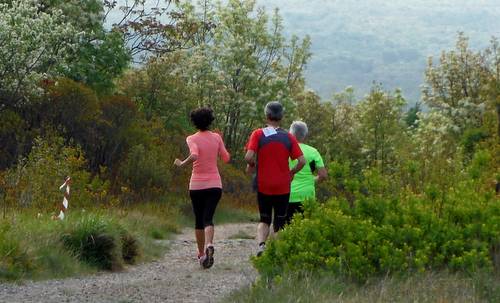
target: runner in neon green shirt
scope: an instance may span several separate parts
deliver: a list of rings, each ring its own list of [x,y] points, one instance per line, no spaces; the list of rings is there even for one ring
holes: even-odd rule
[[[297,139],[300,147],[306,160],[306,164],[299,172],[295,174],[291,186],[291,190],[289,204],[287,214],[287,222],[289,223],[291,219],[296,212],[302,213],[302,203],[306,200],[315,199],[315,184],[327,178],[327,172],[324,166],[323,160],[319,152],[313,147],[304,143],[308,130],[307,126],[304,122],[296,121],[291,124],[290,131]],[[296,161],[289,160],[290,167],[295,167]],[[317,176],[313,175],[317,172]]]

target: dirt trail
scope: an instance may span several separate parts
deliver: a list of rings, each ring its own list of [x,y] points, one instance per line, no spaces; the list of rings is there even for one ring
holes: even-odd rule
[[[136,302],[217,302],[233,290],[240,288],[253,282],[257,276],[249,261],[249,256],[254,253],[256,246],[254,239],[247,239],[255,234],[255,224],[229,224],[216,226],[216,235],[215,246],[216,250],[214,266],[208,270],[202,270],[196,260],[195,251],[196,251],[193,230],[187,228],[173,240],[168,240],[170,248],[163,258],[155,262],[129,267],[125,271],[114,273],[106,273],[78,278],[37,282],[27,282],[21,285],[9,284],[0,284],[0,302]]]

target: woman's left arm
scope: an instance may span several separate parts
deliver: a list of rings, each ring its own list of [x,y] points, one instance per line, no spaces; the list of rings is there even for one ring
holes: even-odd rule
[[[190,154],[185,160],[181,160],[177,158],[175,159],[174,164],[174,165],[178,167],[182,167],[195,161],[198,159],[199,150],[197,145],[191,137],[186,138],[186,142],[189,148]]]
[[[230,155],[225,146],[223,140],[221,136],[219,135],[220,140],[219,145],[219,155],[224,162],[227,163],[230,161]]]
[[[190,154],[185,160],[181,160],[176,158],[174,162],[174,166],[175,165],[178,167],[182,167],[195,161],[198,159],[198,155],[194,154]]]

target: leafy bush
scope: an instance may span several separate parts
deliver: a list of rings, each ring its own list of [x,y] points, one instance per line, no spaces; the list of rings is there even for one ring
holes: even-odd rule
[[[445,192],[436,192],[439,202],[428,196],[405,193],[394,195],[376,193],[385,186],[376,175],[372,176],[368,175],[364,183],[370,194],[366,195],[358,194],[356,203],[354,207],[344,199],[334,199],[323,205],[307,203],[304,218],[299,217],[279,235],[278,239],[270,243],[266,252],[262,257],[255,260],[256,267],[265,276],[273,277],[287,271],[309,271],[324,269],[339,275],[364,281],[368,276],[403,271],[424,271],[434,268],[448,268],[455,270],[475,271],[481,268],[492,269],[493,264],[491,256],[493,249],[500,241],[500,204],[491,192],[476,191],[476,181],[472,180],[463,181]]]
[[[171,176],[169,173],[169,167],[171,167],[170,155],[167,155],[159,150],[154,148],[148,150],[142,145],[137,145],[132,147],[120,170],[121,178],[125,181],[125,185],[129,188],[136,194],[143,199],[150,199],[156,197],[160,194],[164,193],[167,187]]]
[[[57,210],[62,200],[62,194],[59,187],[67,176],[71,176],[72,180],[70,204],[70,208],[77,206],[86,206],[100,198],[106,193],[109,183],[101,180],[97,176],[93,177],[85,169],[86,161],[82,154],[81,149],[77,147],[65,146],[62,138],[54,136],[45,139],[37,138],[31,152],[26,159],[21,159],[17,166],[7,171],[6,181],[7,189],[6,199],[11,205],[15,204],[25,207],[31,207],[41,212]]]

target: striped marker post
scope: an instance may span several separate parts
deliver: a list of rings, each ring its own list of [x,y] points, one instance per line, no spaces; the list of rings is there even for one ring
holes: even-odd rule
[[[60,207],[60,212],[58,216],[56,216],[52,217],[56,220],[63,220],[65,217],[65,213],[68,208],[69,204],[71,178],[68,176],[65,181],[59,188],[59,190],[63,190],[64,188],[64,195],[62,204]]]

